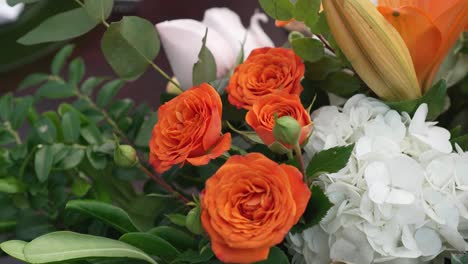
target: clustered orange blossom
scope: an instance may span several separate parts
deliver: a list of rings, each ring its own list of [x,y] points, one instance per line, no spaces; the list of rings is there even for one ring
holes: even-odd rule
[[[231,156],[206,183],[206,188],[201,195],[202,225],[210,238],[213,251],[220,260],[229,263],[250,263],[266,259],[271,247],[281,242],[292,227],[303,214],[311,194],[301,172],[293,166],[278,164],[259,153],[251,153],[245,156]],[[303,89],[300,82],[304,73],[304,65],[300,59],[292,50],[283,48],[260,48],[252,52],[245,62],[237,67],[227,88],[230,103],[240,108],[250,109],[246,120],[259,135],[267,146],[274,138],[272,131],[275,114],[279,116],[290,116],[296,119],[302,128],[299,142],[304,142],[311,132],[311,123],[309,115],[302,105],[298,96]],[[150,161],[157,172],[162,173],[175,165],[183,166],[187,162],[196,166],[205,165],[231,148],[231,137],[229,133],[222,134],[222,104],[219,94],[208,83],[187,90],[159,108],[157,123],[154,127],[150,144]]]

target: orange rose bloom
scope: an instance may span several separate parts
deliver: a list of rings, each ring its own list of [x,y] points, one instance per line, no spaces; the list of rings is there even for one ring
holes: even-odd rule
[[[279,118],[285,116],[290,116],[297,120],[302,127],[299,142],[301,145],[309,136],[312,130],[312,124],[308,113],[303,106],[298,95],[293,95],[282,93],[266,95],[256,102],[246,116],[246,122],[253,128],[264,143],[264,144],[269,146],[275,142],[275,138],[272,131],[275,124],[275,114],[277,114]]]
[[[177,163],[183,165],[186,161],[196,166],[208,164],[210,160],[215,158],[221,155],[231,147],[231,133],[221,134],[222,103],[219,94],[209,84],[203,84],[198,87],[194,87],[182,93],[175,98],[161,106],[158,113],[158,123],[154,126],[150,143],[150,162],[157,172],[161,173],[167,170]]]
[[[280,165],[258,153],[251,153],[245,156],[232,156],[206,183],[206,188],[202,196],[202,212],[201,219],[203,227],[210,237],[212,249],[219,260],[228,263],[250,263],[265,260],[268,256],[271,247],[281,242],[292,227],[299,219],[304,212],[311,195],[309,188],[302,180],[302,175],[297,168],[284,164]]]
[[[226,89],[228,95],[229,102],[239,108],[251,109],[252,105],[261,97],[276,92],[280,90],[286,93],[293,94],[300,94],[303,88],[300,82],[304,75],[305,67],[300,58],[295,54],[293,50],[282,48],[260,48],[252,51],[247,60],[236,68]]]

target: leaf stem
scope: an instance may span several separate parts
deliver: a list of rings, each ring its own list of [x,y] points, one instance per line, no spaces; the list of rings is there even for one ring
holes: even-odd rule
[[[325,47],[331,51],[331,52],[336,53],[335,51],[325,39],[323,36],[324,35],[320,35],[320,34],[316,36],[320,39],[320,40],[325,46]]]
[[[146,61],[160,74],[171,83],[175,85],[175,86],[181,90],[183,90],[182,89],[178,83],[176,82],[166,73],[158,66],[153,62],[149,60]]]

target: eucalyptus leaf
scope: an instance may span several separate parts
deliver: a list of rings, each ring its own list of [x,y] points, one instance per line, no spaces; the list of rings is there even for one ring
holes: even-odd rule
[[[198,61],[194,64],[193,69],[193,86],[197,86],[203,83],[207,82],[216,81],[216,72],[217,72],[215,59],[213,55],[206,45],[207,36],[209,33],[207,28],[205,34],[202,40],[202,46],[200,51],[198,55]]]
[[[292,47],[296,54],[304,60],[310,62],[315,62],[321,59],[325,54],[323,43],[318,40],[311,38],[297,38],[292,41]]]
[[[319,0],[297,0],[295,4],[294,13],[294,18],[300,21],[304,21],[307,26],[311,27],[316,24],[319,19],[319,13],[321,5],[321,1]]]
[[[147,20],[137,17],[130,16],[124,17],[121,21],[112,23],[103,36],[101,43],[101,47],[104,55],[108,62],[117,74],[123,78],[133,80],[140,76],[146,69],[149,64],[155,59],[159,52],[160,48],[160,43],[158,34],[153,24]]]
[[[25,45],[30,45],[48,42],[53,42],[66,40],[80,36],[92,30],[98,23],[88,15],[87,11],[83,8],[77,8],[72,10],[57,14],[45,20],[38,26],[19,39],[18,40],[19,43]]]
[[[289,20],[293,18],[294,6],[291,2],[290,0],[259,0],[260,5],[265,12],[271,17],[278,20]]]
[[[348,162],[354,148],[354,144],[342,147],[337,147],[324,150],[315,154],[310,162],[307,167],[306,172],[307,177],[314,178],[324,173],[333,173],[337,172],[346,166]]]
[[[105,21],[110,15],[113,7],[114,1],[115,0],[84,0],[84,5],[86,10],[91,17],[97,22]]]
[[[133,222],[125,211],[118,207],[102,202],[91,200],[74,200],[68,202],[65,209],[77,211],[92,217],[100,220],[112,226],[118,230],[123,233],[134,232],[139,231]]]
[[[27,261],[38,264],[94,257],[101,257],[114,258],[121,257],[135,259],[141,259],[153,264],[158,264],[153,259],[142,251],[134,247],[123,242],[107,238],[88,235],[65,231],[50,233],[35,239],[29,243],[24,248],[24,254]]]

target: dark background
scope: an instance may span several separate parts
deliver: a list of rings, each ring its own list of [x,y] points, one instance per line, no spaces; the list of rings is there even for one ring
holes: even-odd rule
[[[257,10],[261,10],[257,0],[143,0],[134,11],[127,15],[136,15],[148,19],[154,24],[162,21],[183,18],[190,18],[198,20],[202,20],[203,16],[205,10],[211,7],[227,7],[239,14],[245,27],[248,27],[251,15]],[[98,27],[84,36],[71,41],[77,45],[73,56],[80,56],[85,60],[87,76],[115,76],[112,70],[105,60],[100,49],[100,40],[104,30],[104,26],[100,25]],[[135,81],[127,83],[119,95],[119,97],[129,97],[140,103],[147,102],[151,107],[156,107],[159,102],[159,94],[166,88],[167,81],[150,67],[145,74]],[[55,52],[39,60],[6,73],[0,73],[0,93],[13,90],[17,87],[21,80],[25,78],[28,74],[35,72],[48,72],[50,67],[51,60]],[[272,18],[268,23],[263,25],[264,30],[277,45],[281,45],[287,38],[287,33],[281,29],[275,27]],[[155,62],[168,73],[172,75],[170,67],[162,49]],[[109,21],[116,21],[120,19],[119,14],[113,14]]]

